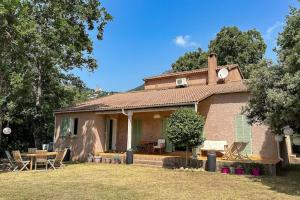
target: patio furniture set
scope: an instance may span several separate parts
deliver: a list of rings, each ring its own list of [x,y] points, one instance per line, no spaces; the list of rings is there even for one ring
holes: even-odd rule
[[[8,159],[9,163],[9,170],[11,171],[15,171],[32,170],[34,164],[35,170],[37,170],[37,166],[44,166],[46,171],[47,170],[49,165],[49,169],[53,169],[53,170],[64,167],[63,163],[62,163],[68,149],[51,152],[50,152],[46,150],[39,150],[35,148],[28,148],[28,152],[21,153],[19,150],[13,151],[12,152],[12,157],[9,151],[5,151],[5,153]]]
[[[141,141],[137,147],[137,151],[143,153],[149,153],[147,154],[158,152],[160,154],[162,154],[165,150],[166,144],[166,140],[164,139],[158,139],[157,142],[149,141]]]

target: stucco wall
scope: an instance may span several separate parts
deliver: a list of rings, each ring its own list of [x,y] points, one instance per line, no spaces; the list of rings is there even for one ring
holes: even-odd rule
[[[58,114],[55,117],[55,127],[54,140],[56,149],[61,149],[67,147],[71,147],[71,155],[73,160],[80,160],[85,161],[89,153],[92,153],[96,151],[103,151],[104,147],[105,135],[105,127],[104,120],[103,116],[94,114],[96,113],[87,112],[85,113]],[[60,137],[60,128],[62,119],[66,116],[79,119],[78,124],[78,132],[76,136],[66,137]]]
[[[230,146],[235,140],[235,134],[234,117],[241,112],[242,107],[245,106],[250,94],[245,93],[235,93],[233,94],[229,94],[215,95],[203,101],[198,104],[198,110],[206,119],[204,130],[205,135],[206,139],[211,140],[226,140]],[[277,154],[277,149],[275,140],[274,135],[270,132],[266,126],[262,125],[252,125],[252,150],[254,155],[258,155],[264,158],[276,158]]]

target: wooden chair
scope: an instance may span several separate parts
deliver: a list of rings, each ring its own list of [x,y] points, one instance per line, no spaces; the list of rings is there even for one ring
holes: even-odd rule
[[[15,169],[17,166],[14,160],[10,154],[9,151],[5,151],[5,153],[9,162],[9,166],[8,170],[10,170],[10,171]]]
[[[35,154],[36,153],[37,154],[35,158],[36,158],[35,163],[35,170],[36,170],[38,165],[45,165],[45,168],[47,171],[48,167],[48,162],[46,152],[47,154],[47,150],[36,150]]]
[[[248,143],[249,142],[235,142],[227,149],[226,150],[224,156],[221,158],[224,160],[238,160],[249,159],[249,157],[248,156],[243,154],[243,152],[246,147]]]
[[[13,157],[16,164],[16,167],[12,170],[15,171],[19,168],[19,171],[23,171],[24,169],[29,170],[27,166],[29,165],[30,161],[23,161],[21,156],[20,151],[12,151]]]
[[[55,158],[53,159],[48,159],[48,163],[50,164],[50,168],[53,168],[54,170],[58,168],[63,168],[64,166],[64,164],[62,163],[67,152],[67,149],[63,150],[61,150],[57,151],[57,154]]]
[[[153,146],[153,149],[154,153],[156,150],[159,151],[160,155],[162,152],[163,151],[164,151],[166,145],[165,144],[165,139],[158,139],[157,145]]]

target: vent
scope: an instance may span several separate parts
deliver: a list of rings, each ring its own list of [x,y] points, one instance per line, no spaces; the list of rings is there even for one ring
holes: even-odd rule
[[[187,79],[185,78],[180,78],[176,79],[176,87],[185,87],[189,84],[187,84]]]

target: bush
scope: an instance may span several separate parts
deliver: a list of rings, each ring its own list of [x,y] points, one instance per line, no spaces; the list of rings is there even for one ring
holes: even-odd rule
[[[203,117],[197,113],[192,109],[183,108],[176,111],[172,114],[171,115],[168,121],[167,128],[167,137],[169,138],[170,142],[176,146],[184,146],[186,147],[186,151],[188,151],[188,148],[202,144],[204,140],[203,134],[204,122],[205,121]],[[186,158],[186,165],[187,163],[187,156]]]

